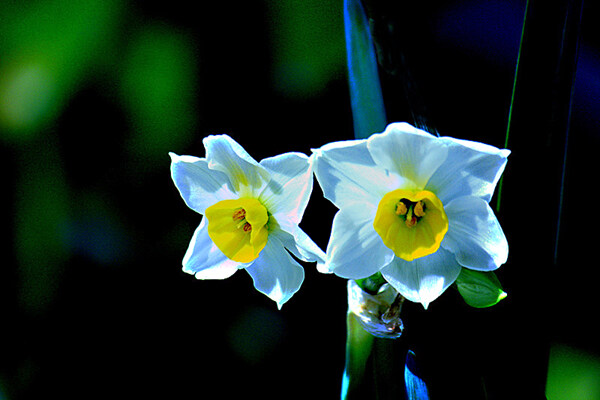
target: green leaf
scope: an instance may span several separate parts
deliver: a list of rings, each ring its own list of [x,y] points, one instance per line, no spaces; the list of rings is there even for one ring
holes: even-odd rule
[[[459,292],[467,304],[476,308],[483,308],[493,306],[506,297],[507,293],[502,290],[501,283],[493,272],[481,272],[463,268],[459,276],[456,281],[456,285]]]
[[[384,131],[386,124],[386,118],[384,104],[378,72],[376,57],[367,19],[360,0],[344,0],[344,18],[347,60],[351,105],[353,117],[355,135],[357,139],[367,138],[374,133]]]

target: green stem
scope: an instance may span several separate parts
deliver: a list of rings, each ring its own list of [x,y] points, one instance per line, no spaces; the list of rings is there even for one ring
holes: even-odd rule
[[[365,398],[367,391],[365,383],[365,374],[367,362],[371,354],[374,340],[374,336],[365,331],[353,313],[348,312],[347,319],[346,364],[342,383],[341,400],[356,400]]]

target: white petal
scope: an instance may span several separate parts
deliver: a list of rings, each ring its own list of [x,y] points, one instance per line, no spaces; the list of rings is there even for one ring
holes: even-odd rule
[[[481,143],[445,137],[438,140],[448,145],[448,157],[427,183],[426,189],[435,193],[444,204],[457,197],[464,196],[477,196],[489,202],[493,194],[496,185],[505,167],[510,151],[500,149]]]
[[[372,218],[360,218],[361,214],[357,211],[358,207],[341,209],[334,217],[331,235],[327,249],[327,265],[318,267],[320,272],[328,271],[346,279],[361,279],[373,275],[394,259],[394,252],[385,246],[381,238],[373,228],[373,221],[376,209],[371,209]],[[364,208],[370,208],[366,204]],[[363,215],[367,213],[363,210]]]
[[[429,179],[445,160],[447,156],[447,149],[444,143],[434,136],[424,131],[405,123],[395,123],[389,125],[383,133],[372,135],[368,140],[368,149],[374,161],[380,166],[412,182],[415,189],[422,189]],[[409,188],[405,184],[403,188]]]
[[[229,185],[229,180],[227,176],[221,172],[209,169],[206,159],[189,156],[180,156],[170,152],[171,160],[171,176],[185,203],[192,209],[200,214],[204,214],[206,208],[222,200],[234,198],[235,197]]]
[[[203,141],[206,151],[206,157],[209,168],[223,172],[228,176],[234,189],[241,197],[248,196],[257,196],[269,180],[269,175],[265,168],[259,165],[240,145],[227,135],[218,135],[205,137]]]
[[[275,218],[281,228],[291,233],[295,230],[301,220],[309,200],[313,184],[312,169],[307,156],[300,153],[287,153],[262,160],[259,164],[268,170],[271,179],[259,197],[263,204]]]
[[[356,202],[377,204],[386,193],[399,187],[402,182],[401,178],[392,174],[375,164],[367,148],[367,140],[351,140],[331,143],[313,151],[315,174],[325,196],[339,208],[343,208],[347,204],[351,204]]]
[[[297,227],[293,235],[280,229],[277,229],[269,233],[269,237],[273,236],[280,240],[286,249],[290,251],[293,255],[303,261],[312,262],[317,262],[322,264],[326,262],[326,255],[301,228]]]
[[[425,308],[442,294],[456,279],[460,273],[461,267],[456,261],[452,253],[440,248],[437,252],[428,256],[416,259],[411,262],[406,261],[396,257],[393,262],[381,270],[384,277],[400,294],[410,301],[422,303]]]
[[[443,247],[455,254],[457,261],[463,266],[474,270],[487,271],[494,270],[506,262],[508,255],[508,243],[499,222],[487,202],[479,197],[468,196],[458,198],[452,201],[444,207],[449,221],[449,229],[442,243]]]
[[[197,279],[224,279],[229,277],[235,273],[238,269],[239,263],[231,260],[224,255],[214,244],[208,235],[206,224],[206,218],[203,218],[199,226],[195,231],[183,260],[183,271],[187,273],[195,275]]]
[[[304,270],[290,255],[279,240],[273,237],[269,237],[267,244],[258,257],[246,270],[252,278],[256,289],[260,292],[266,295],[277,303],[279,309],[298,291],[304,279]]]

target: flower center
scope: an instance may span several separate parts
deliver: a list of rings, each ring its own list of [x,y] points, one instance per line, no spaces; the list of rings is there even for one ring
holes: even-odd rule
[[[376,215],[373,224],[375,230],[380,236],[386,246],[394,251],[395,255],[405,260],[409,261],[435,253],[438,249],[448,229],[448,221],[442,203],[436,195],[429,191],[413,191],[401,189],[397,189],[386,194],[379,203]]]
[[[269,216],[267,210],[258,200],[251,198],[241,198],[234,200],[223,200],[207,208],[205,215],[208,221],[208,234],[217,247],[231,260],[246,263],[255,260],[267,243]]]
[[[396,205],[395,214],[404,218],[406,226],[410,228],[414,227],[425,215],[425,210],[426,206],[424,202],[420,200],[416,202],[413,202],[405,198],[400,199]]]

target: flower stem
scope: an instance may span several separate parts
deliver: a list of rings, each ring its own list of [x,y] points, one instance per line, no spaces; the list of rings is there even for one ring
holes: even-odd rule
[[[356,317],[352,312],[347,312],[347,331],[346,354],[346,362],[342,384],[341,400],[355,400],[365,398],[368,391],[365,382],[366,366],[372,350],[374,337],[363,329]]]

